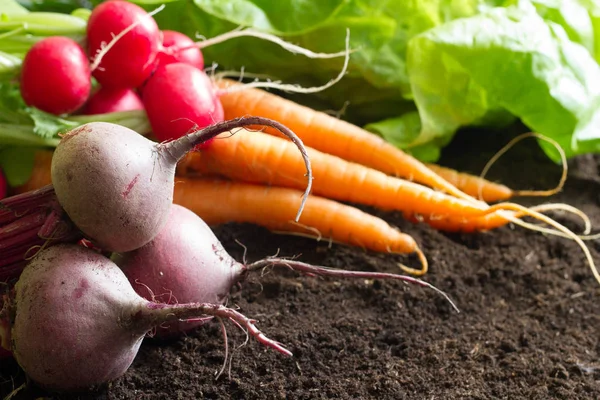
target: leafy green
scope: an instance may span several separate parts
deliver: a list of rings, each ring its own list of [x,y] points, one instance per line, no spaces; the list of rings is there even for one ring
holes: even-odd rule
[[[409,44],[408,61],[412,89],[421,118],[422,131],[412,144],[426,143],[451,136],[460,126],[483,124],[490,125],[517,115],[530,128],[556,140],[569,156],[600,149],[600,130],[595,136],[587,135],[584,140],[579,139],[576,128],[583,115],[597,111],[592,108],[600,94],[600,68],[586,48],[571,41],[562,26],[544,20],[532,5],[524,2],[518,5],[490,10],[476,16],[451,22],[428,31],[412,39]],[[550,152],[549,156],[556,158],[556,152]],[[595,117],[587,117],[591,122]]]

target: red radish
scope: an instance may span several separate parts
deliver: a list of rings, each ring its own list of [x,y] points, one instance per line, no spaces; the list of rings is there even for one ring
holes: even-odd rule
[[[8,189],[8,185],[5,177],[2,170],[0,168],[0,199],[2,199],[6,197]]]
[[[129,253],[113,255],[113,260],[121,267],[138,294],[149,300],[170,304],[194,302],[222,303],[226,300],[233,285],[244,280],[249,272],[263,269],[270,266],[283,266],[302,273],[314,276],[327,276],[339,278],[382,279],[402,280],[435,289],[429,284],[414,278],[397,274],[340,270],[323,268],[296,261],[270,257],[247,265],[240,264],[228,254],[207,224],[196,214],[184,207],[173,204],[168,221],[159,234],[150,242],[141,248]],[[157,336],[162,337],[191,330],[205,321],[175,322],[157,329]]]
[[[206,73],[190,65],[182,63],[173,63],[158,68],[142,89],[142,99],[154,134],[160,142],[180,138],[195,129],[202,128],[224,120],[224,112],[220,101],[217,96],[211,80]]]
[[[166,305],[148,301],[136,294],[123,273],[111,260],[86,247],[70,244],[51,247],[40,252],[25,269],[15,287],[14,301],[9,302],[9,313],[14,316],[11,333],[13,355],[28,377],[44,388],[60,391],[70,391],[86,389],[113,380],[126,372],[136,355],[144,336],[155,327],[167,322],[210,316],[232,320],[244,327],[260,342],[287,355],[292,354],[276,342],[265,337],[250,320],[238,312],[220,305],[201,303]]]
[[[165,65],[179,62],[191,65],[201,70],[204,69],[204,60],[203,55],[195,42],[189,37],[181,32],[168,30],[161,31],[163,37],[162,42],[162,47],[158,55],[157,62],[157,68]]]
[[[95,61],[92,65],[93,75],[102,86],[113,88],[131,88],[140,86],[150,75],[154,69],[157,55],[160,47],[160,31],[154,19],[142,8],[132,3],[121,0],[110,0],[100,4],[93,9],[88,21],[87,32],[88,52]],[[118,40],[112,40],[117,36]],[[118,37],[121,33],[123,37]],[[110,47],[106,47],[110,43]]]
[[[20,90],[25,103],[46,112],[58,115],[73,112],[80,108],[88,98],[91,90],[91,74],[88,60],[82,47],[72,39],[67,37],[53,36],[41,40],[33,45],[27,53],[23,61],[20,80]]]
[[[144,108],[143,104],[140,98],[134,90],[128,88],[114,89],[101,87],[100,89],[91,95],[82,112],[83,114],[88,115],[102,114],[116,112],[135,110],[143,110]]]
[[[294,133],[278,122],[259,117],[246,117],[219,123],[166,143],[157,143],[123,126],[102,122],[94,122],[82,125],[65,134],[54,152],[51,167],[51,176],[56,197],[72,222],[97,246],[111,252],[125,252],[139,248],[155,237],[166,222],[172,202],[176,164],[184,155],[198,145],[218,135],[244,126],[265,125],[279,130],[293,140],[304,156],[308,176],[307,194],[310,190],[312,178],[309,161],[301,141]]]

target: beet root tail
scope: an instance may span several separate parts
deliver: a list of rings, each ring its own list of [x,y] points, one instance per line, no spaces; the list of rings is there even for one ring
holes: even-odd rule
[[[258,329],[255,324],[256,320],[251,319],[237,311],[219,304],[207,303],[163,304],[159,303],[148,302],[142,312],[132,318],[138,320],[134,322],[145,330],[149,330],[164,323],[172,322],[178,320],[190,320],[208,316],[215,317],[231,321],[246,329],[250,335],[254,337],[258,342],[287,356],[292,356],[293,354],[279,343],[269,338]]]

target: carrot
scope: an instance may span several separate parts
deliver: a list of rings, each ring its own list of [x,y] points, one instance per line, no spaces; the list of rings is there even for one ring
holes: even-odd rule
[[[352,207],[335,201],[312,195],[309,196],[299,222],[295,223],[294,218],[301,200],[302,192],[295,189],[276,187],[267,187],[254,184],[216,179],[189,179],[178,177],[174,193],[174,202],[191,210],[200,216],[208,225],[216,225],[231,222],[242,222],[255,224],[276,232],[314,237],[379,252],[408,254],[416,252],[426,272],[427,265],[425,258],[413,238],[392,227],[383,220]]]
[[[477,176],[455,170],[435,164],[427,164],[427,166],[441,177],[464,192],[475,198],[477,198],[488,203],[507,200],[514,196],[514,191],[504,185],[492,182]]]
[[[314,174],[313,191],[315,195],[337,200],[368,205],[387,210],[397,210],[410,214],[419,214],[432,217],[437,216],[456,216],[460,221],[489,214],[496,209],[504,209],[504,203],[492,207],[472,203],[431,189],[422,185],[400,179],[361,165],[349,162],[334,156],[307,147],[308,156],[311,160]],[[235,180],[301,189],[304,175],[302,160],[289,142],[281,138],[258,132],[240,130],[230,137],[220,137],[200,151],[189,154],[178,166],[178,174],[185,176],[201,175],[208,176],[221,175]]]
[[[39,150],[35,152],[34,165],[31,176],[25,184],[13,188],[14,193],[17,194],[23,193],[28,191],[38,189],[46,185],[51,183],[51,172],[50,168],[53,152],[52,150]]]
[[[214,82],[219,87],[220,99],[224,109],[225,119],[235,118],[250,115],[263,116],[279,121],[287,126],[299,136],[305,145],[340,158],[370,167],[380,171],[426,185],[465,200],[474,201],[472,197],[464,193],[442,178],[423,163],[387,142],[380,137],[352,124],[329,115],[298,104],[260,89],[236,87],[239,83],[226,79],[219,79]],[[272,130],[265,129],[267,133],[278,134]]]

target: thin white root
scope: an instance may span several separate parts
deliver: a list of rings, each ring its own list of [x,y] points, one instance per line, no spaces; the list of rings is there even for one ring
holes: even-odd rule
[[[91,72],[95,71],[99,66],[102,59],[115,44],[128,33],[141,23],[144,21],[141,19],[130,25],[118,34],[107,44],[102,46],[93,57],[90,67]],[[145,17],[151,17],[164,9],[165,5],[163,4],[153,11],[148,13]]]
[[[494,155],[487,163],[483,169],[479,177],[483,179],[493,164],[503,155],[516,144],[524,139],[531,137],[535,137],[551,144],[556,148],[560,156],[563,169],[559,182],[555,188],[547,190],[513,190],[513,196],[551,196],[561,191],[566,181],[568,169],[566,155],[560,144],[552,139],[535,132],[529,132],[520,135],[514,138]],[[483,188],[482,190],[483,183],[479,185],[478,194],[481,199]]]
[[[325,59],[341,57],[346,55],[347,51],[342,51],[335,53],[317,53],[297,45],[287,42],[275,35],[264,32],[251,28],[241,29],[239,28],[210,39],[204,39],[196,44],[199,49],[202,49],[234,38],[243,37],[254,37],[268,41],[278,45],[289,52],[296,54],[300,54],[309,58],[320,59]],[[197,36],[198,39],[202,39],[202,37]]]
[[[249,88],[269,88],[289,92],[306,94],[315,93],[328,89],[337,83],[343,78],[347,71],[350,57],[349,41],[350,35],[349,31],[347,29],[345,57],[342,69],[336,77],[325,84],[321,86],[313,87],[301,87],[300,85],[290,84],[285,84],[280,81],[257,81],[251,82],[241,85],[237,85],[218,90],[216,91],[218,96],[233,92],[245,90]]]
[[[498,211],[506,219],[518,225],[524,226],[524,222],[506,212],[510,210],[515,211],[523,215],[529,216],[545,223],[553,227],[564,234],[566,238],[569,238],[576,242],[582,250],[593,274],[598,283],[600,283],[600,274],[597,269],[588,247],[585,244],[582,239],[566,227],[549,217],[540,213],[520,205],[512,203],[498,205],[499,210]],[[534,226],[536,230],[540,230]]]
[[[222,318],[217,317],[218,320],[220,325],[224,340],[225,352],[224,358],[224,362],[221,369],[216,373],[215,380],[218,380],[219,378],[222,374],[227,366],[229,354],[229,349],[227,333],[226,328],[223,322]]]

